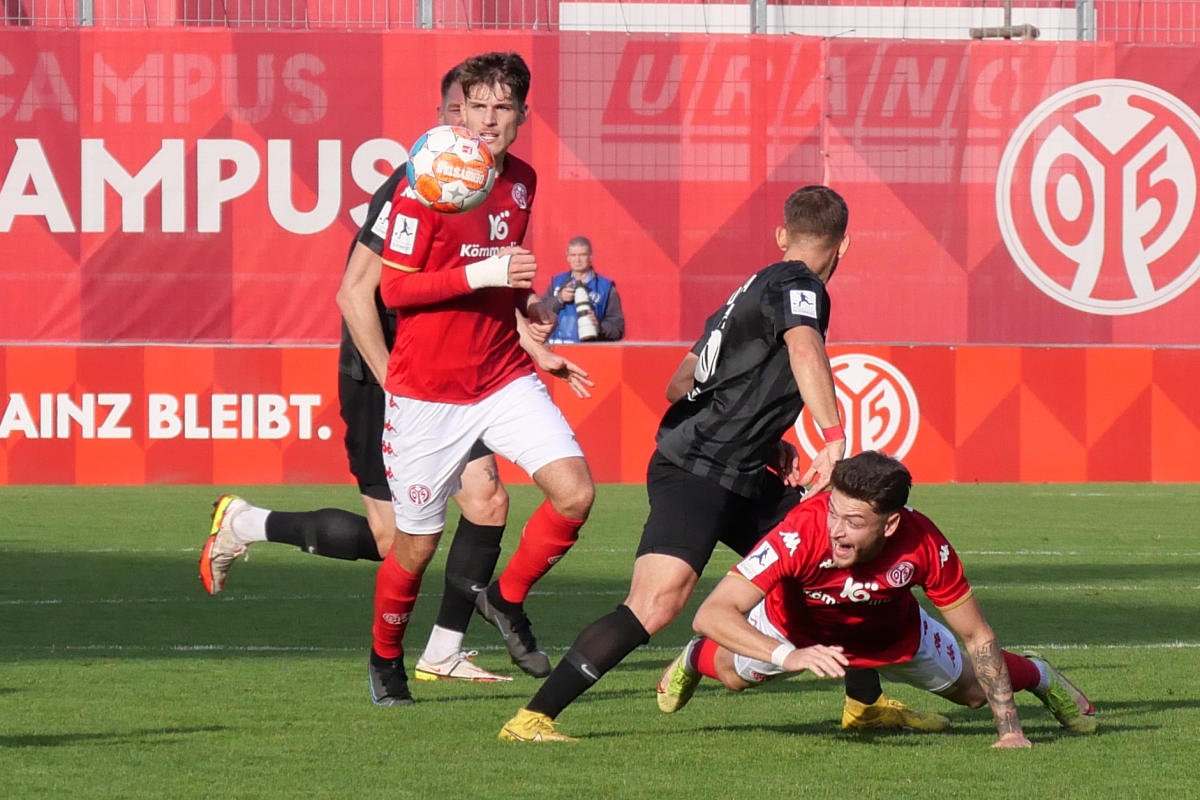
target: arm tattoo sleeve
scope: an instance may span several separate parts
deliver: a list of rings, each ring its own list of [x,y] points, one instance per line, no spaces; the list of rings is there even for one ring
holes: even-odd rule
[[[1014,694],[1002,651],[994,639],[983,644],[972,653],[975,670],[979,681],[984,690],[996,721],[998,731],[1001,736],[1011,732],[1019,732],[1021,729],[1014,700]]]

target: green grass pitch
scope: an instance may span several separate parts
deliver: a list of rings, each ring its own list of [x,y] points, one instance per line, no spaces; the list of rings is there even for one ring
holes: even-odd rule
[[[0,796],[7,798],[594,798],[991,797],[1120,798],[1200,795],[1196,764],[1200,703],[1196,680],[1200,634],[1200,486],[1087,484],[918,486],[912,502],[936,521],[960,550],[985,613],[1006,648],[1039,648],[1093,698],[1101,724],[1095,737],[1071,737],[1026,693],[1017,699],[1032,751],[992,751],[995,729],[988,711],[960,708],[905,686],[885,685],[890,695],[953,719],[946,734],[841,732],[841,683],[800,677],[737,695],[705,680],[687,709],[670,717],[657,711],[653,690],[660,671],[690,636],[690,615],[702,596],[735,560],[727,549],[716,553],[686,614],[606,677],[560,717],[560,729],[583,739],[576,745],[523,746],[497,741],[496,732],[539,685],[510,665],[495,631],[476,619],[466,637],[483,667],[519,676],[511,684],[414,683],[415,707],[375,708],[368,697],[366,666],[375,564],[314,558],[282,545],[257,545],[234,566],[226,592],[209,598],[200,587],[195,568],[215,490],[209,487],[88,488],[8,486],[0,495]],[[646,505],[642,486],[601,486],[593,516],[575,550],[540,583],[527,605],[540,639],[556,662],[581,627],[623,600]],[[359,510],[355,490],[343,486],[232,487],[257,504],[293,511],[332,505]],[[442,581],[439,559],[426,578],[408,638],[410,672],[432,622]],[[505,555],[537,499],[531,487],[515,487]]]

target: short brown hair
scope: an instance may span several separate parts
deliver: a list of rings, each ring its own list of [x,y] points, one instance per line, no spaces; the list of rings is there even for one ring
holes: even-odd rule
[[[876,451],[864,451],[852,457],[837,462],[832,472],[831,487],[849,497],[869,504],[876,513],[889,514],[898,511],[907,504],[912,482],[911,474],[902,462],[892,457]]]
[[[811,238],[821,240],[835,247],[844,238],[848,224],[848,208],[844,199],[835,191],[828,187],[819,185],[809,185],[795,191],[785,200],[784,211],[785,226],[791,238]]]
[[[516,52],[488,52],[465,60],[458,68],[458,79],[466,96],[470,96],[472,87],[479,86],[491,87],[499,85],[507,88],[516,103],[524,107],[530,86],[531,76],[529,69],[522,57]]]

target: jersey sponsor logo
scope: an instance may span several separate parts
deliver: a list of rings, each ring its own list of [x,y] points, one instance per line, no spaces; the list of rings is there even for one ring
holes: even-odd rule
[[[786,531],[779,534],[783,544],[787,547],[789,556],[793,556],[801,541],[799,532]]]
[[[385,201],[379,214],[370,228],[372,235],[382,241],[387,235],[387,227],[390,219],[391,205],[391,201]]]
[[[432,493],[429,487],[421,484],[413,484],[408,487],[407,494],[409,501],[416,506],[421,506],[429,502],[432,497]]]
[[[465,258],[484,259],[498,254],[501,248],[498,246],[490,246],[475,244],[462,244],[460,247],[460,257]]]
[[[511,195],[513,200],[520,209],[527,209],[529,204],[529,195],[528,188],[522,183],[518,182],[513,185]]]
[[[818,320],[818,315],[816,299],[816,292],[809,290],[790,290],[788,294],[789,296],[790,312],[793,316],[800,316]]]
[[[747,579],[753,579],[779,560],[779,555],[769,542],[763,542],[750,554],[743,559],[735,568]]]
[[[915,391],[905,375],[896,367],[883,359],[863,354],[849,354],[830,359],[839,408],[844,424],[848,453],[870,450],[885,451],[897,458],[902,458],[909,452],[918,434],[920,421],[919,403]],[[806,409],[794,425],[801,448],[812,458],[824,447],[823,435]]]
[[[1111,78],[1076,84],[1045,99],[1025,118],[1010,139],[1001,160],[996,185],[997,216],[1004,243],[1018,268],[1037,289],[1064,306],[1093,315],[1133,315],[1164,305],[1187,291],[1200,277],[1200,177],[1200,116],[1185,103],[1159,88],[1145,83]]]
[[[810,598],[825,605],[837,605],[837,599],[824,592],[815,590],[813,591],[805,591],[805,595]]]
[[[887,573],[886,578],[889,585],[895,588],[901,588],[909,584],[915,572],[915,568],[913,564],[907,561],[903,561],[893,566]]]
[[[413,253],[418,226],[418,220],[403,214],[397,214],[392,224],[390,247],[395,252],[408,255]]]

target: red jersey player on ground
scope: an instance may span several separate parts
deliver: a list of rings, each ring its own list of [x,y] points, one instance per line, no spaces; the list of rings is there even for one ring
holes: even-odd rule
[[[538,266],[534,255],[522,246],[536,190],[536,175],[529,165],[507,152],[527,114],[528,68],[516,53],[489,53],[465,60],[458,71],[466,99],[462,123],[482,138],[495,159],[498,177],[484,204],[464,214],[440,214],[421,205],[403,183],[394,203],[382,260],[381,294],[387,306],[397,308],[397,332],[385,383],[388,398],[382,446],[396,518],[396,543],[377,574],[370,674],[373,700],[382,706],[412,703],[402,659],[402,638],[425,570],[445,525],[447,500],[456,491],[472,445],[478,440],[528,472],[547,498],[526,524],[519,546],[498,580],[478,595],[476,609],[503,633],[513,663],[541,678],[550,672],[549,660],[537,643],[522,605],[532,584],[566,553],[576,539],[594,498],[594,482],[573,433],[537,376],[529,356],[520,348],[513,308],[528,317],[534,334],[544,341],[555,321],[530,288]]]
[[[875,667],[884,677],[929,690],[959,704],[976,708],[990,704],[1000,736],[995,748],[1028,747],[1013,700],[1014,691],[1027,690],[1035,694],[1065,728],[1081,734],[1095,731],[1094,708],[1085,696],[1045,660],[1002,651],[975,599],[954,549],[929,518],[905,506],[911,485],[910,473],[899,461],[876,452],[864,452],[833,467],[830,492],[797,506],[718,585],[697,612],[693,627],[700,634],[665,671],[658,688],[660,708],[670,714],[686,705],[702,675],[714,677],[736,692],[783,674],[808,670],[821,677],[842,675],[845,667]],[[912,592],[918,585],[943,616],[946,626],[924,612]]]

